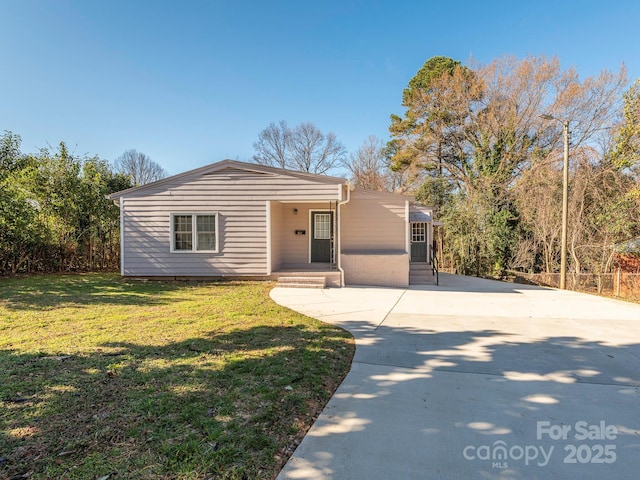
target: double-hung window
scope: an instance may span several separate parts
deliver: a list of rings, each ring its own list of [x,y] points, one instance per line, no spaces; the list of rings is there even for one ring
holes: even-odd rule
[[[171,215],[171,252],[218,252],[218,215],[215,213],[176,213]]]

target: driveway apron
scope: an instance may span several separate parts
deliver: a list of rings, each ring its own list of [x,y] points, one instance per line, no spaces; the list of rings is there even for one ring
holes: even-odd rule
[[[636,479],[640,473],[640,305],[571,292],[442,274],[440,286],[413,287],[407,290],[378,288],[306,289],[275,288],[270,294],[277,303],[351,331],[358,345],[351,370],[277,479],[551,479]]]

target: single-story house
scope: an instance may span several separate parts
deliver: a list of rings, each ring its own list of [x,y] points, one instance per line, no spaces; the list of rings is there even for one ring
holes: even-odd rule
[[[432,283],[433,208],[420,206],[409,196],[355,188],[345,179],[299,172],[230,160],[226,160],[147,184],[112,194],[109,198],[119,205],[121,226],[121,272],[122,276],[143,277],[200,278],[204,277],[285,278],[291,283],[296,276],[301,283],[318,278],[329,286],[366,285],[405,287],[411,283]]]

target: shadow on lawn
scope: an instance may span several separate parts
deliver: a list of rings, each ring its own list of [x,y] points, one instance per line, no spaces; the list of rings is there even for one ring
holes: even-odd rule
[[[42,310],[66,306],[126,305],[137,306],[147,306],[162,305],[181,300],[171,294],[185,287],[186,282],[166,281],[149,281],[124,279],[117,275],[91,274],[84,275],[70,275],[50,276],[51,281],[47,283],[43,282],[43,277],[37,277],[10,279],[3,280],[0,284],[0,301],[4,300],[7,308],[14,310]]]
[[[33,472],[31,478],[95,478],[117,472],[117,478],[172,478],[187,474],[191,478],[272,478],[286,460],[348,370],[353,352],[349,334],[328,325],[320,328],[295,325],[288,327],[257,327],[220,334],[213,332],[206,336],[160,346],[148,346],[131,343],[111,343],[103,347],[118,347],[118,352],[49,356],[0,351],[0,409],[0,478],[11,478]]]

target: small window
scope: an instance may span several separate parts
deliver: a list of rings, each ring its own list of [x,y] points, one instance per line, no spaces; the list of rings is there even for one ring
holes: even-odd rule
[[[172,246],[171,251],[176,252],[217,252],[217,214],[208,213],[206,214],[172,214]]]
[[[425,223],[419,222],[421,223],[412,223],[411,225],[412,231],[412,235],[411,239],[412,243],[426,243],[426,227]]]

